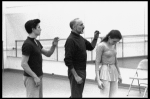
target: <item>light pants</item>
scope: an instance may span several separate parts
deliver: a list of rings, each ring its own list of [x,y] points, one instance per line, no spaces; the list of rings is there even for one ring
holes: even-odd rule
[[[33,78],[34,77],[31,77],[23,76],[24,84],[26,88],[26,97],[30,98],[28,97],[32,98],[36,98],[34,97],[41,98],[43,97],[43,89],[42,80],[42,76],[39,77],[41,82],[40,81],[40,85],[37,87],[35,86],[35,82]]]
[[[112,81],[102,80],[104,87],[103,91],[101,88],[100,91],[101,97],[107,97],[105,98],[113,97],[117,97],[118,83],[117,81]]]

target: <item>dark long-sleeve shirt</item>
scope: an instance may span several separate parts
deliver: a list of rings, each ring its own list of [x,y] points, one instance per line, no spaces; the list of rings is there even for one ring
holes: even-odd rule
[[[65,56],[64,61],[66,65],[68,68],[69,69],[75,68],[73,69],[77,70],[86,70],[86,65],[87,55],[86,50],[89,50],[90,51],[94,49],[89,41],[88,41],[81,36],[73,32],[71,32],[71,33],[67,39],[65,45]]]

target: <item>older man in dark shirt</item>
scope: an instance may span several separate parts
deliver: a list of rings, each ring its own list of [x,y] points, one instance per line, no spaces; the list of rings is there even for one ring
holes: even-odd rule
[[[78,17],[70,22],[70,27],[72,30],[69,36],[66,41],[65,46],[65,56],[64,60],[66,65],[68,68],[68,77],[70,82],[71,92],[71,97],[69,98],[82,98],[82,95],[85,82],[86,76],[86,65],[87,55],[86,50],[92,51],[94,49],[97,42],[97,40],[99,36],[99,31],[95,31],[94,38],[91,43],[85,39],[81,36],[79,35],[83,33],[84,27],[83,23]]]

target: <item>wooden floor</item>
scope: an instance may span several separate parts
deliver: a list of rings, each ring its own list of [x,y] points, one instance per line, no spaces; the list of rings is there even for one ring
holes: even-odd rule
[[[43,81],[43,97],[46,98],[57,98],[55,97],[62,98],[68,98],[70,95],[70,87],[68,78],[63,76],[53,75],[48,74],[44,74]],[[17,97],[21,98],[20,97],[24,98],[26,94],[24,85],[23,84],[23,72],[21,71],[8,70],[4,70],[2,77],[2,97],[5,98],[10,97],[12,98]],[[84,89],[83,94],[83,98],[98,97],[100,98],[101,96],[98,88],[96,82],[90,80],[86,80]],[[135,89],[131,90],[129,96],[126,96],[128,91],[128,88],[126,87],[119,86],[118,93],[118,97],[129,98],[133,97],[134,98],[141,98],[143,94],[143,92],[140,94],[138,90]],[[145,98],[147,98],[149,96],[146,94]]]

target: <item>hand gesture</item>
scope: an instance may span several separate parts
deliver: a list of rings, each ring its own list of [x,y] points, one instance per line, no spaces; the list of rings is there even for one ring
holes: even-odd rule
[[[98,81],[98,88],[103,90],[104,88],[103,82],[102,81]]]
[[[100,33],[97,29],[94,33],[94,39],[98,39]]]
[[[59,38],[57,37],[55,37],[52,44],[55,46],[58,44]]]
[[[35,85],[38,87],[40,84],[40,78],[38,77],[34,77]]]
[[[122,79],[121,75],[119,75],[118,80],[119,85],[121,82],[122,84]]]
[[[77,76],[78,77],[75,77],[76,82],[77,80],[77,84],[81,84],[83,81],[81,77],[79,76]]]

